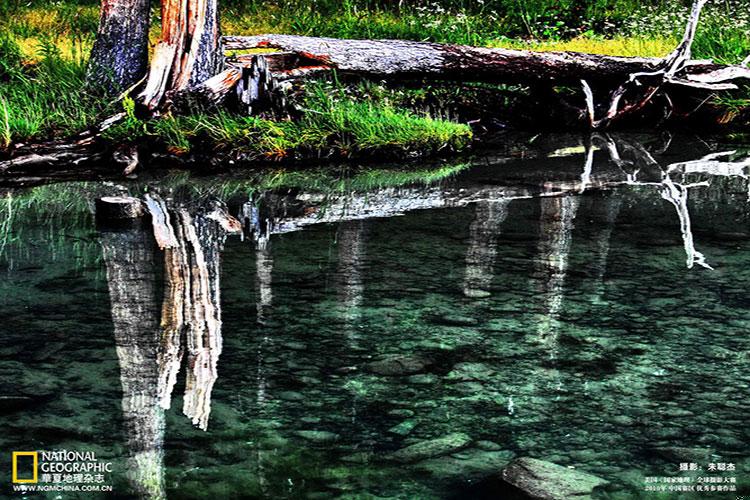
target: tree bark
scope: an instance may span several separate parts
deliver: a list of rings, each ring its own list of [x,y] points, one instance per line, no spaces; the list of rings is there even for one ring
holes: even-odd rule
[[[176,92],[195,87],[221,72],[223,64],[223,54],[220,48],[220,37],[217,6],[216,0],[164,0],[162,4],[162,27],[161,38],[154,51],[148,80],[145,88],[140,95],[143,102],[149,109],[154,110],[162,104],[167,92]]]
[[[288,35],[267,34],[255,36],[223,36],[224,48],[228,50],[242,50],[256,48],[274,48],[300,55],[299,67],[324,66],[341,72],[373,76],[435,78],[502,83],[542,84],[578,84],[582,78],[590,82],[618,84],[632,74],[658,70],[664,60],[657,58],[621,57],[569,52],[540,52],[494,48],[487,48],[398,40],[349,40]],[[685,70],[687,80],[695,79],[694,75],[712,73],[726,67],[706,61],[689,61]],[[733,74],[719,75],[722,81],[737,78],[750,78],[750,69],[733,67]],[[239,56],[229,60],[230,64],[245,66],[249,63],[247,57]]]
[[[102,0],[99,25],[96,39],[92,49],[87,76],[90,84],[103,87],[111,94],[115,94],[134,85],[146,74],[148,67],[148,42],[150,19],[150,0]]]

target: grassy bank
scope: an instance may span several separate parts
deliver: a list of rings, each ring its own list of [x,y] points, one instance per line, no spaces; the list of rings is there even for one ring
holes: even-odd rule
[[[594,0],[585,2],[538,0],[523,2],[505,0],[424,2],[379,0],[309,0],[299,1],[227,0],[222,3],[222,26],[225,33],[243,34],[278,32],[349,38],[396,38],[539,50],[565,50],[627,56],[663,56],[673,48],[681,36],[689,5],[673,1],[641,2],[626,0]],[[218,149],[237,148],[249,157],[282,158],[305,154],[356,154],[384,150],[401,150],[406,154],[464,147],[471,137],[467,127],[402,106],[393,96],[347,98],[342,92],[313,85],[301,106],[306,111],[293,121],[275,121],[234,116],[227,113],[208,113],[145,124],[132,121],[112,133],[113,138],[162,140],[172,151],[182,152],[211,143]],[[109,103],[84,84],[86,58],[94,39],[98,18],[98,3],[90,0],[69,0],[61,3],[6,1],[0,7],[0,148],[15,143],[69,135],[90,125],[108,113],[121,108],[122,103]],[[694,56],[735,64],[750,53],[750,0],[722,0],[708,4],[695,41]],[[713,102],[726,109],[728,116],[736,116],[750,105],[750,90],[746,89]],[[155,41],[158,30],[155,19],[152,37]]]

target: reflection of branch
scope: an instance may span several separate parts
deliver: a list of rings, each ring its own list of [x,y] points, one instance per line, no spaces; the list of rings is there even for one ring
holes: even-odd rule
[[[705,260],[705,256],[695,248],[692,232],[690,216],[687,204],[688,194],[688,189],[692,187],[700,187],[709,185],[708,181],[697,183],[687,184],[675,183],[669,174],[680,172],[684,174],[700,172],[715,175],[738,175],[746,179],[743,169],[750,164],[750,158],[735,162],[721,162],[716,159],[732,155],[735,151],[710,154],[699,160],[687,162],[670,164],[666,168],[662,168],[649,152],[642,145],[614,139],[608,135],[597,135],[597,139],[605,141],[612,160],[619,166],[623,164],[619,149],[623,146],[636,155],[636,161],[649,166],[658,166],[662,172],[662,182],[643,182],[637,180],[638,171],[628,175],[628,184],[643,186],[653,186],[658,187],[662,198],[670,202],[675,207],[680,223],[680,228],[686,255],[686,262],[689,269],[696,264],[709,269],[713,269]]]
[[[691,227],[691,223],[687,205],[688,191],[688,187],[701,186],[707,186],[709,183],[704,183],[688,185],[677,184],[673,182],[669,175],[665,175],[663,181],[663,187],[660,192],[663,199],[672,203],[676,208],[680,222],[681,232],[685,250],[687,255],[687,267],[690,269],[696,264],[709,269],[713,269],[710,265],[705,262],[705,256],[700,252],[695,249]]]
[[[581,184],[580,193],[584,193],[591,181],[591,174],[593,169],[595,148],[594,149],[593,143],[589,138],[585,144],[586,154],[586,158],[583,171],[581,177]]]

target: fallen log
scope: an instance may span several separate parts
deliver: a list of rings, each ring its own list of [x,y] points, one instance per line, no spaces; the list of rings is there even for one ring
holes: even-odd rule
[[[660,70],[664,59],[656,58],[624,57],[568,52],[541,52],[495,48],[487,48],[398,40],[352,40],[291,35],[266,34],[254,36],[223,36],[225,50],[247,50],[261,48],[272,48],[299,54],[308,66],[314,61],[318,66],[341,72],[373,77],[438,78],[497,83],[544,84],[578,84],[582,78],[592,83],[617,84],[635,74]],[[724,66],[705,60],[688,60],[684,66],[685,78],[688,82],[702,82],[709,78],[723,82],[740,78],[750,78],[750,69],[742,66]],[[239,65],[248,60],[239,56],[229,60]]]

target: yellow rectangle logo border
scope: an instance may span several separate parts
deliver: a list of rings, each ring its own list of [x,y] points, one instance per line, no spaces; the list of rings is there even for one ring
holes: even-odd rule
[[[12,454],[12,483],[38,483],[38,451],[14,451]],[[19,456],[29,456],[33,457],[33,478],[26,478],[18,479],[18,467],[17,460]]]

